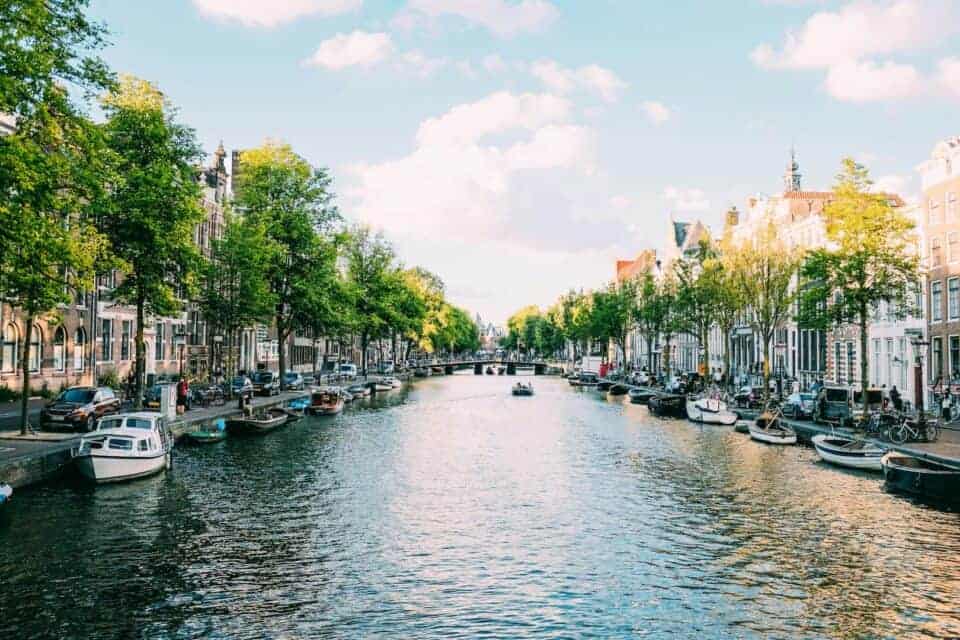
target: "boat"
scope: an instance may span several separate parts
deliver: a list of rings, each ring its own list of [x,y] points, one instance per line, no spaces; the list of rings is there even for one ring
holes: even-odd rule
[[[512,391],[512,395],[517,396],[534,396],[534,391],[532,383],[528,383],[518,382],[513,386]]]
[[[682,418],[686,417],[686,400],[685,396],[677,394],[659,393],[652,396],[648,401],[648,406],[652,414],[662,417],[671,417]]]
[[[881,463],[887,488],[893,491],[907,493],[934,500],[955,503],[960,501],[960,470],[931,461],[909,456],[902,453],[892,451],[881,457]]]
[[[0,512],[11,501],[13,494],[13,490],[11,486],[7,484],[0,484]]]
[[[745,434],[749,434],[749,430],[750,422],[746,420],[741,419],[736,422],[734,426],[734,431]]]
[[[638,388],[633,388],[629,390],[628,395],[631,403],[636,404],[647,404],[654,393],[647,390]]]
[[[812,437],[812,443],[819,457],[826,462],[840,466],[875,471],[882,471],[881,459],[886,452],[884,449],[866,441],[838,435],[819,434]]]
[[[225,421],[220,419],[213,424],[207,427],[185,433],[185,436],[188,440],[196,444],[204,444],[218,442],[225,439],[227,435]]]
[[[626,385],[620,384],[615,384],[609,388],[608,393],[611,396],[620,396],[628,394],[629,389]]]
[[[695,422],[706,424],[713,424],[730,426],[735,424],[739,418],[737,414],[729,410],[725,402],[718,399],[706,398],[688,398],[686,404],[686,410],[688,419]]]
[[[347,387],[346,390],[348,392],[352,395],[354,399],[358,399],[363,397],[367,397],[371,395],[371,389],[367,385],[361,384],[355,384]]]
[[[573,374],[568,377],[568,382],[570,386],[576,387],[580,386],[579,374]]]
[[[310,403],[306,410],[309,413],[313,415],[335,415],[341,413],[344,408],[344,400],[338,389],[322,389],[324,390],[314,391],[311,395]]]
[[[430,377],[430,370],[426,368],[417,368],[414,372],[414,376],[420,378]]]
[[[597,374],[588,372],[580,374],[577,380],[578,386],[589,387],[595,387],[599,382],[599,378]]]
[[[397,389],[401,388],[403,384],[402,381],[397,378],[393,377],[382,377],[382,382],[389,384],[393,389]]]
[[[267,433],[287,423],[289,417],[283,409],[275,408],[264,412],[250,416],[229,419],[226,424],[228,430],[237,433],[258,434]]]
[[[749,425],[749,434],[751,439],[770,444],[788,445],[797,443],[797,436],[795,431],[783,422],[781,413],[778,411],[774,413],[765,412],[758,417],[755,422]]]
[[[345,403],[349,403],[353,401],[354,397],[350,392],[345,389],[341,388],[339,391],[340,395],[343,399]]]
[[[596,386],[598,390],[604,391],[608,391],[615,384],[615,381],[606,378],[602,378],[598,381]]]
[[[82,438],[78,447],[74,452],[74,460],[81,475],[96,483],[118,482],[152,475],[168,468],[172,460],[173,438],[164,418],[156,413],[135,412],[114,415],[100,420],[97,430]]]

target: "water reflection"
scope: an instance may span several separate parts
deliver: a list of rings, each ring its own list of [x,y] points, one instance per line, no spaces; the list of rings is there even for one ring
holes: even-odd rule
[[[414,386],[357,403],[340,416],[305,420],[267,436],[178,449],[173,471],[163,476],[112,487],[78,487],[69,481],[22,492],[0,523],[0,574],[5,588],[0,630],[11,637],[369,637],[498,637],[539,636],[766,638],[952,637],[960,635],[960,516],[887,495],[875,475],[843,471],[817,463],[811,449],[762,446],[728,429],[651,418],[644,407],[572,390],[562,381],[537,378],[534,398],[512,398],[507,377],[461,376],[421,380]]]

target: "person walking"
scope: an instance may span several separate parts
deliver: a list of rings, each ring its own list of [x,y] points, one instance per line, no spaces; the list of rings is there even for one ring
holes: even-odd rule
[[[898,412],[902,412],[903,404],[900,392],[894,384],[889,392],[890,399],[894,409]]]
[[[189,409],[188,402],[189,387],[185,377],[182,376],[177,386],[177,401],[178,409],[183,406],[181,413]]]

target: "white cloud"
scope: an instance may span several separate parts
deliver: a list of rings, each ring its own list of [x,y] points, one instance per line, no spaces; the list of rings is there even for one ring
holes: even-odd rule
[[[705,211],[710,208],[710,203],[702,189],[694,188],[679,188],[672,186],[668,186],[664,189],[663,198],[668,201],[671,206],[674,210],[684,212]]]
[[[960,98],[960,58],[945,58],[939,62],[938,68],[937,83],[941,89],[956,98]]]
[[[309,15],[330,16],[346,13],[359,9],[362,5],[363,0],[273,0],[269,1],[261,0],[192,0],[194,4],[202,15],[215,19],[237,22],[248,27],[274,27]]]
[[[569,69],[561,66],[553,60],[540,60],[533,63],[530,67],[530,73],[550,89],[559,93],[569,93],[578,88],[596,92],[605,102],[615,102],[619,97],[620,92],[628,86],[614,72],[594,64],[581,67],[577,69]]]
[[[546,0],[521,0],[517,1],[499,0],[409,0],[406,9],[395,18],[395,23],[402,28],[411,28],[421,23],[423,18],[434,20],[443,16],[456,16],[472,24],[481,26],[502,37],[508,37],[520,33],[540,30],[556,18],[559,12],[554,5]]]
[[[913,66],[894,63],[889,61],[881,65],[869,61],[840,63],[829,68],[824,85],[829,94],[839,100],[851,102],[863,102],[906,98],[920,94],[924,87],[924,82],[920,74]]]
[[[662,124],[669,120],[672,114],[669,108],[657,101],[645,101],[641,103],[641,108],[650,122],[656,125]]]
[[[370,67],[380,63],[387,59],[393,52],[394,47],[390,35],[386,33],[372,33],[357,30],[349,34],[340,33],[329,39],[322,42],[312,56],[304,61],[304,65],[320,67],[331,70],[341,70],[353,66]]]
[[[412,71],[417,75],[421,77],[428,77],[449,64],[449,60],[445,58],[431,58],[419,51],[410,51],[400,55],[400,68],[408,69]],[[466,73],[466,68],[460,70]]]
[[[484,57],[482,61],[482,65],[489,73],[498,73],[506,70],[508,67],[506,63],[500,55],[496,54],[491,54]]]
[[[632,202],[627,196],[621,195],[616,195],[610,198],[610,206],[616,209],[620,210],[625,209],[631,206]]]
[[[886,175],[880,177],[875,180],[871,190],[876,193],[894,194],[903,196],[907,195],[908,190],[913,182],[913,177],[909,175]]]

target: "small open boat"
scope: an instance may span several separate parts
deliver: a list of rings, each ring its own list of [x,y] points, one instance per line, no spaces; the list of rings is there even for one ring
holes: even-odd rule
[[[13,494],[13,490],[10,485],[4,484],[0,484],[0,511],[9,503],[12,498]]]
[[[310,404],[306,411],[314,415],[335,415],[341,413],[344,407],[344,400],[338,389],[324,389],[323,390],[312,392]]]
[[[789,445],[797,443],[797,436],[795,431],[783,422],[782,415],[778,412],[773,413],[769,412],[765,412],[758,417],[754,423],[749,425],[749,432],[751,439],[770,444]]]
[[[662,417],[667,417],[686,418],[686,396],[675,394],[659,393],[652,396],[648,401],[648,405],[650,412],[654,415]]]
[[[528,383],[518,382],[512,389],[512,395],[517,396],[534,396],[534,391],[532,383]]]
[[[734,426],[734,430],[739,433],[749,434],[750,422],[746,420],[738,420]]]
[[[588,387],[596,387],[599,382],[599,378],[597,374],[589,372],[584,372],[579,375],[577,381],[577,386]]]
[[[204,444],[218,442],[224,440],[227,436],[225,420],[219,419],[214,424],[186,433],[185,436],[187,440],[196,444]]]
[[[598,381],[596,386],[598,390],[603,391],[607,391],[616,384],[615,381],[607,378],[602,378]]]
[[[812,437],[812,443],[819,457],[826,462],[840,466],[867,470],[882,471],[881,459],[885,453],[884,449],[865,441],[838,435],[819,434]]]
[[[636,404],[647,404],[654,394],[650,391],[638,388],[633,388],[629,390],[628,395],[631,403]]]
[[[908,493],[938,501],[955,503],[960,502],[960,469],[955,469],[930,461],[891,451],[883,456],[881,461],[886,487],[894,491]]]
[[[354,384],[346,388],[346,391],[352,395],[354,399],[359,399],[365,397],[369,397],[371,394],[371,389],[367,385],[361,384]]]
[[[688,399],[686,405],[687,416],[689,420],[700,423],[708,424],[727,425],[727,426],[734,425],[738,419],[738,415],[728,409],[726,403],[718,399],[706,398],[701,398],[697,399]]]
[[[608,395],[613,396],[619,396],[626,395],[630,389],[626,385],[620,384],[613,384],[608,391]]]
[[[254,433],[258,434],[267,433],[287,423],[289,417],[283,409],[275,408],[262,413],[247,417],[234,418],[227,421],[226,425],[228,430],[232,432],[249,434]]]

